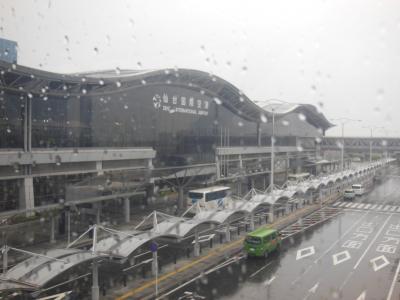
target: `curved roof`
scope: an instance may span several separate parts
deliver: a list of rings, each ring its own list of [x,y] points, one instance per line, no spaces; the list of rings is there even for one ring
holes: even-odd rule
[[[326,117],[320,112],[316,108],[316,107],[310,104],[296,104],[283,102],[278,104],[276,103],[267,103],[261,107],[271,115],[273,111],[277,116],[283,116],[287,114],[294,113],[298,113],[304,115],[308,123],[309,123],[318,128],[328,129],[334,125],[328,121]]]
[[[215,75],[201,71],[189,69],[169,69],[134,71],[130,70],[112,70],[74,74],[59,74],[35,69],[0,61],[0,84],[2,88],[20,93],[29,93],[42,96],[46,95],[63,97],[74,96],[78,97],[86,95],[99,96],[125,91],[146,85],[168,84],[174,86],[178,86],[200,91],[212,98],[217,98],[228,109],[247,120],[260,123],[265,117],[272,116],[268,106],[262,108],[249,99],[242,91],[227,81]],[[301,105],[297,104],[289,109],[281,109],[281,114],[292,112],[304,113],[309,123],[318,128],[326,129],[332,126],[322,114],[318,112],[314,106],[307,104]]]

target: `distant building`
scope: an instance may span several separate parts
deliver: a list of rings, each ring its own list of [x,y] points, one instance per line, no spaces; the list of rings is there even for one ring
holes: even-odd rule
[[[11,63],[17,63],[17,43],[14,41],[9,40],[2,38],[0,38],[0,60]]]

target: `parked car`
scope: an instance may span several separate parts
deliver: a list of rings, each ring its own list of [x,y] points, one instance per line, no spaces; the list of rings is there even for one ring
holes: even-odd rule
[[[344,200],[354,200],[354,199],[356,195],[354,190],[352,189],[346,189],[344,192]]]

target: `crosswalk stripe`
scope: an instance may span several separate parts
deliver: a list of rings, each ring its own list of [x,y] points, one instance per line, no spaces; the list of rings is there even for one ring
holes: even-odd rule
[[[352,203],[347,203],[345,207],[347,208],[351,206],[352,205],[354,204]]]
[[[372,206],[370,209],[374,209],[379,205],[375,204],[373,205]]]
[[[383,210],[385,211],[389,210],[390,206],[388,205],[386,205]]]
[[[357,207],[360,209],[362,209],[365,205],[366,204],[362,203]]]
[[[339,205],[341,202],[335,202],[333,205],[334,207]]]
[[[383,206],[384,205],[380,205],[375,209],[380,210],[381,210]]]
[[[339,206],[339,207],[343,207],[345,204],[346,206],[346,202],[342,202]]]
[[[391,212],[395,211],[397,207],[396,206],[392,206],[390,210]]]
[[[397,209],[397,212],[400,212],[400,205]]]
[[[371,204],[366,204],[364,208],[365,209],[369,209],[371,206]]]
[[[357,203],[351,203],[353,204],[349,205],[349,208],[355,208],[357,205]]]

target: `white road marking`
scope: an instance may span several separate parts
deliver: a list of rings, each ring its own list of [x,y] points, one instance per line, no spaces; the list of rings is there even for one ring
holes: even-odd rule
[[[345,206],[346,208],[351,206],[352,205],[354,204],[352,203],[347,203]]]
[[[346,250],[332,255],[333,260],[333,264],[334,266],[350,259],[351,258],[350,253]]]
[[[369,209],[371,206],[371,204],[365,204],[367,205],[363,208],[365,209]]]
[[[375,205],[372,205],[371,210],[376,208],[377,206],[377,204],[373,204]]]
[[[264,286],[268,286],[275,280],[276,276],[272,276],[272,277],[264,282]]]
[[[358,209],[362,209],[365,205],[366,204],[362,203],[358,206]]]
[[[364,290],[356,300],[365,300],[366,298],[366,291]]]
[[[344,233],[324,252],[323,253],[320,257],[315,260],[314,263],[316,263],[324,256],[330,251],[331,251],[334,246],[341,241],[341,238],[348,234],[355,226],[357,226],[368,213],[366,212],[355,222],[353,224],[348,230]]]
[[[372,262],[373,269],[375,272],[381,269],[390,264],[386,257],[384,255],[380,255],[382,256],[376,257],[370,260],[371,264]],[[378,264],[376,263],[380,261],[382,262]]]
[[[396,206],[392,206],[391,210],[390,208],[390,212],[391,212],[395,211],[397,207]]]
[[[312,255],[315,254],[315,250],[314,246],[312,246],[298,250],[296,256],[296,260],[298,260]]]
[[[400,270],[400,261],[399,261],[396,271],[391,284],[389,292],[387,298],[387,300],[391,300],[391,299],[393,292],[395,284],[397,280],[396,280],[398,277]]]
[[[392,206],[387,205],[384,207],[384,211],[390,210],[388,209]]]
[[[345,204],[346,206],[346,202],[342,202],[339,206],[339,207],[343,207]]]
[[[359,204],[360,203],[355,203],[350,207],[353,208],[358,208]]]
[[[397,209],[397,212],[400,212],[400,205]]]
[[[342,202],[335,202],[332,206],[336,207],[337,206]]]
[[[259,273],[271,264],[273,262],[270,262],[264,266],[252,274],[250,275],[250,279],[251,278],[258,274]]]
[[[354,268],[355,269],[357,268],[361,261],[364,257],[374,242],[375,242],[379,235],[382,231],[393,214],[390,214],[382,226],[373,239],[370,243],[367,248],[361,256],[355,265]]]
[[[310,294],[311,293],[314,293],[314,295],[319,285],[319,282],[317,282],[313,287],[309,289]]]
[[[380,205],[375,209],[380,210],[381,210],[383,206],[384,205]]]

